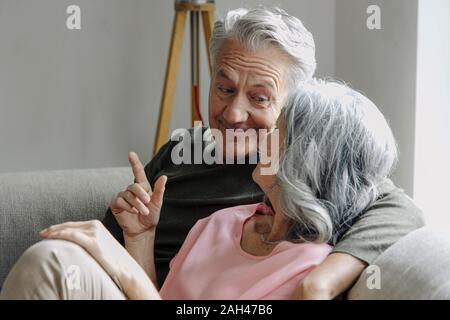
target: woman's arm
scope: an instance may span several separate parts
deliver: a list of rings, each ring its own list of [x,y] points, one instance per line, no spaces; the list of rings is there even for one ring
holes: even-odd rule
[[[102,267],[113,279],[117,279],[125,295],[130,299],[160,299],[158,291],[150,278],[141,266],[120,243],[116,241],[112,235],[107,230],[100,221],[96,220],[91,221],[69,222],[52,226],[40,232],[40,235],[46,239],[60,239],[73,242],[84,248]],[[151,238],[144,237],[141,239],[145,244],[153,243]],[[139,251],[138,257],[142,257],[142,252]],[[138,248],[136,245],[133,250]],[[146,264],[149,261],[144,260]]]
[[[129,259],[133,262],[120,270],[118,277],[119,281],[126,296],[131,300],[156,300],[161,299],[157,288],[154,283],[154,281],[149,278],[147,272],[137,263],[133,259]]]
[[[334,298],[348,289],[354,284],[367,265],[366,263],[356,258],[349,254],[341,253],[332,253],[317,267],[312,271],[302,280],[291,298],[299,300],[328,300]]]
[[[154,248],[155,230],[145,232],[136,236],[131,237],[124,234],[125,247],[128,252],[136,261],[140,265],[147,275],[151,280],[156,288],[158,288],[158,285],[154,260]]]

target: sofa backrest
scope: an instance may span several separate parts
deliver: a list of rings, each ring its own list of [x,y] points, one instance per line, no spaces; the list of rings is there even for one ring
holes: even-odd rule
[[[421,300],[450,300],[450,234],[442,234],[425,227],[415,231],[404,237],[388,249],[374,261],[373,265],[364,271],[358,281],[350,291],[347,298],[353,299],[389,300],[393,299],[406,300],[414,299]],[[375,278],[379,276],[379,283]]]
[[[78,221],[94,219],[102,219],[113,196],[133,182],[133,176],[130,168],[117,168],[78,170],[50,171],[46,172],[16,173],[0,174],[0,288],[3,283],[10,269],[24,251],[31,245],[40,240],[38,235],[39,231],[51,225],[69,221]]]

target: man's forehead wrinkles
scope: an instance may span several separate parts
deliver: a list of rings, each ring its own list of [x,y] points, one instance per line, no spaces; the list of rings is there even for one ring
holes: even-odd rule
[[[278,90],[279,86],[279,78],[275,75],[269,72],[265,72],[259,69],[254,69],[249,76],[250,83],[254,86],[259,87],[268,87],[274,90]],[[235,70],[232,66],[225,63],[221,64],[217,74],[222,77],[229,80],[233,81],[237,81],[238,75],[234,74]],[[264,79],[255,79],[254,76],[262,77]],[[230,72],[227,71],[230,70]]]
[[[248,56],[240,54],[227,54],[227,53],[222,55],[220,60],[231,60],[237,63],[241,62],[241,63],[249,65],[255,64],[257,68],[258,67],[262,66],[268,69],[270,69],[279,74],[281,73],[281,70],[274,64],[272,60],[254,56]]]
[[[233,68],[234,67],[226,62],[222,62],[219,64],[219,68],[218,75],[223,77],[227,79],[232,81],[236,81],[238,77],[237,71]]]
[[[232,76],[233,71],[232,69],[230,70],[226,70],[229,69],[226,65],[222,65],[220,69],[218,70],[217,75],[221,77],[225,78],[229,80],[233,80],[233,74]]]
[[[257,79],[251,81],[252,86],[255,87],[269,88],[273,90],[277,90],[278,88],[278,82],[271,78],[269,79],[266,80],[266,79],[261,80]],[[264,76],[263,74],[262,76]]]
[[[246,69],[251,69],[251,73],[254,74],[262,76],[271,78],[271,80],[278,84],[279,81],[280,83],[281,77],[281,72],[273,68],[268,67],[265,65],[261,65],[249,63],[242,62],[238,62],[236,63],[232,63],[234,65],[235,69],[236,67]],[[228,63],[230,65],[231,63]]]
[[[269,86],[275,89],[279,89],[281,78],[281,74],[275,70],[271,68],[266,68],[256,65],[240,62],[242,63],[233,63],[227,59],[220,62],[220,66],[219,75],[223,75],[226,79],[227,78],[231,80],[235,80],[232,73],[234,73],[236,69],[242,68],[243,69],[252,69],[251,74],[267,78],[267,80],[262,82],[271,82],[274,84]],[[256,79],[254,82],[258,82]]]

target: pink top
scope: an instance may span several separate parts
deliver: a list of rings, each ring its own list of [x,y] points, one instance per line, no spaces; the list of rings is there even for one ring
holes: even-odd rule
[[[322,262],[331,251],[331,247],[327,244],[293,243],[286,241],[277,244],[270,254],[263,256],[254,256],[243,251],[240,244],[244,222],[253,216],[258,204],[252,204],[228,208],[218,211],[206,218],[199,220],[190,231],[180,250],[170,263],[170,271],[161,289],[160,294],[163,299],[202,299],[206,300],[213,299],[288,299],[299,282],[316,266]]]

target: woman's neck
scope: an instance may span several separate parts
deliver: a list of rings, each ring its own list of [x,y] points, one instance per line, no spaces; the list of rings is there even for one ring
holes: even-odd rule
[[[273,242],[286,240],[290,225],[285,217],[280,215],[281,214],[275,214],[275,216],[271,216],[271,221],[270,230],[266,235],[265,240]]]

